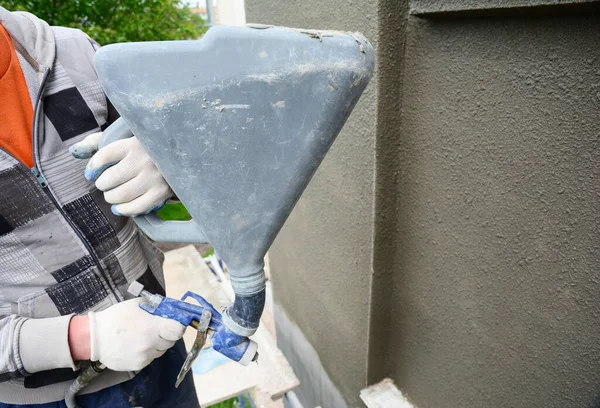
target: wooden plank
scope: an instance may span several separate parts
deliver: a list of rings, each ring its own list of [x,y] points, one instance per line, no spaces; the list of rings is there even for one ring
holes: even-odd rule
[[[360,391],[360,397],[368,408],[387,408],[391,407],[402,408],[414,408],[412,404],[410,404],[397,388],[392,380],[388,378],[380,382]]]
[[[204,407],[220,402],[248,391],[251,391],[258,406],[268,408],[281,406],[281,402],[275,403],[271,402],[282,397],[286,392],[297,387],[299,383],[291,367],[281,352],[267,329],[262,324],[252,339],[258,343],[259,361],[244,367],[235,362],[229,362],[216,367],[207,373],[193,375],[200,403]],[[218,310],[233,301],[233,292],[228,282],[220,283],[207,267],[197,250],[191,245],[165,253],[164,269],[168,297],[180,298],[187,290],[200,294]],[[195,331],[189,327],[184,337],[188,350],[195,337]],[[265,321],[272,321],[267,308]]]

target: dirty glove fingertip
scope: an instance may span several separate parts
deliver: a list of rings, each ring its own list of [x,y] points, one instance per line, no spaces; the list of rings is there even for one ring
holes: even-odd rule
[[[160,204],[153,207],[143,212],[135,213],[130,213],[126,211],[123,211],[123,205],[129,203],[119,204],[115,204],[111,206],[111,212],[118,216],[124,216],[135,217],[149,214],[153,212],[161,209],[166,204],[168,200],[166,200]]]
[[[162,204],[157,205],[154,207],[143,213],[145,215],[149,214],[155,211],[157,211],[163,208],[167,202],[169,200],[166,200],[161,203]]]
[[[75,158],[80,159],[88,159],[92,157],[98,150],[98,144],[102,134],[101,132],[97,132],[89,135],[79,142],[70,147],[69,151]]]
[[[120,205],[114,204],[112,205],[111,206],[111,211],[114,215],[121,216],[128,216],[128,214],[125,214],[120,211],[119,212]]]
[[[102,174],[106,169],[116,164],[117,163],[111,162],[113,163],[108,163],[99,167],[95,168],[92,166],[90,161],[84,171],[84,175],[86,179],[92,182],[95,182]]]
[[[69,152],[77,159],[89,159],[97,152],[97,148],[89,145],[85,145],[75,144],[69,148]]]

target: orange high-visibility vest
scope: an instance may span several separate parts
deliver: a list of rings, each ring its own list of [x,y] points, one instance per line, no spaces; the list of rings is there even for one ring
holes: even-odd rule
[[[26,81],[13,45],[12,39],[0,23],[0,147],[29,167],[33,167],[32,134],[33,109]]]

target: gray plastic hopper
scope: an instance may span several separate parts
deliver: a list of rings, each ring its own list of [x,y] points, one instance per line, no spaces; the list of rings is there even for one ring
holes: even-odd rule
[[[302,30],[274,27],[219,27],[211,28],[201,40],[114,44],[103,47],[96,54],[95,63],[102,87],[122,118],[105,132],[106,143],[135,133],[175,193],[194,218],[190,222],[162,221],[154,214],[135,218],[139,227],[154,240],[176,242],[209,242],[221,256],[228,267],[236,297],[234,305],[223,315],[229,328],[240,335],[251,335],[257,328],[264,305],[264,256],[356,104],[372,75],[374,67],[374,49],[361,34]]]

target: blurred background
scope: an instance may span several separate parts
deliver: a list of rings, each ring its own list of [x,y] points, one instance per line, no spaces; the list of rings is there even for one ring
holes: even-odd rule
[[[0,5],[10,10],[28,11],[45,20],[51,25],[70,27],[81,29],[102,45],[118,42],[195,39],[201,37],[211,25],[245,25],[244,0],[238,0],[0,0]]]

